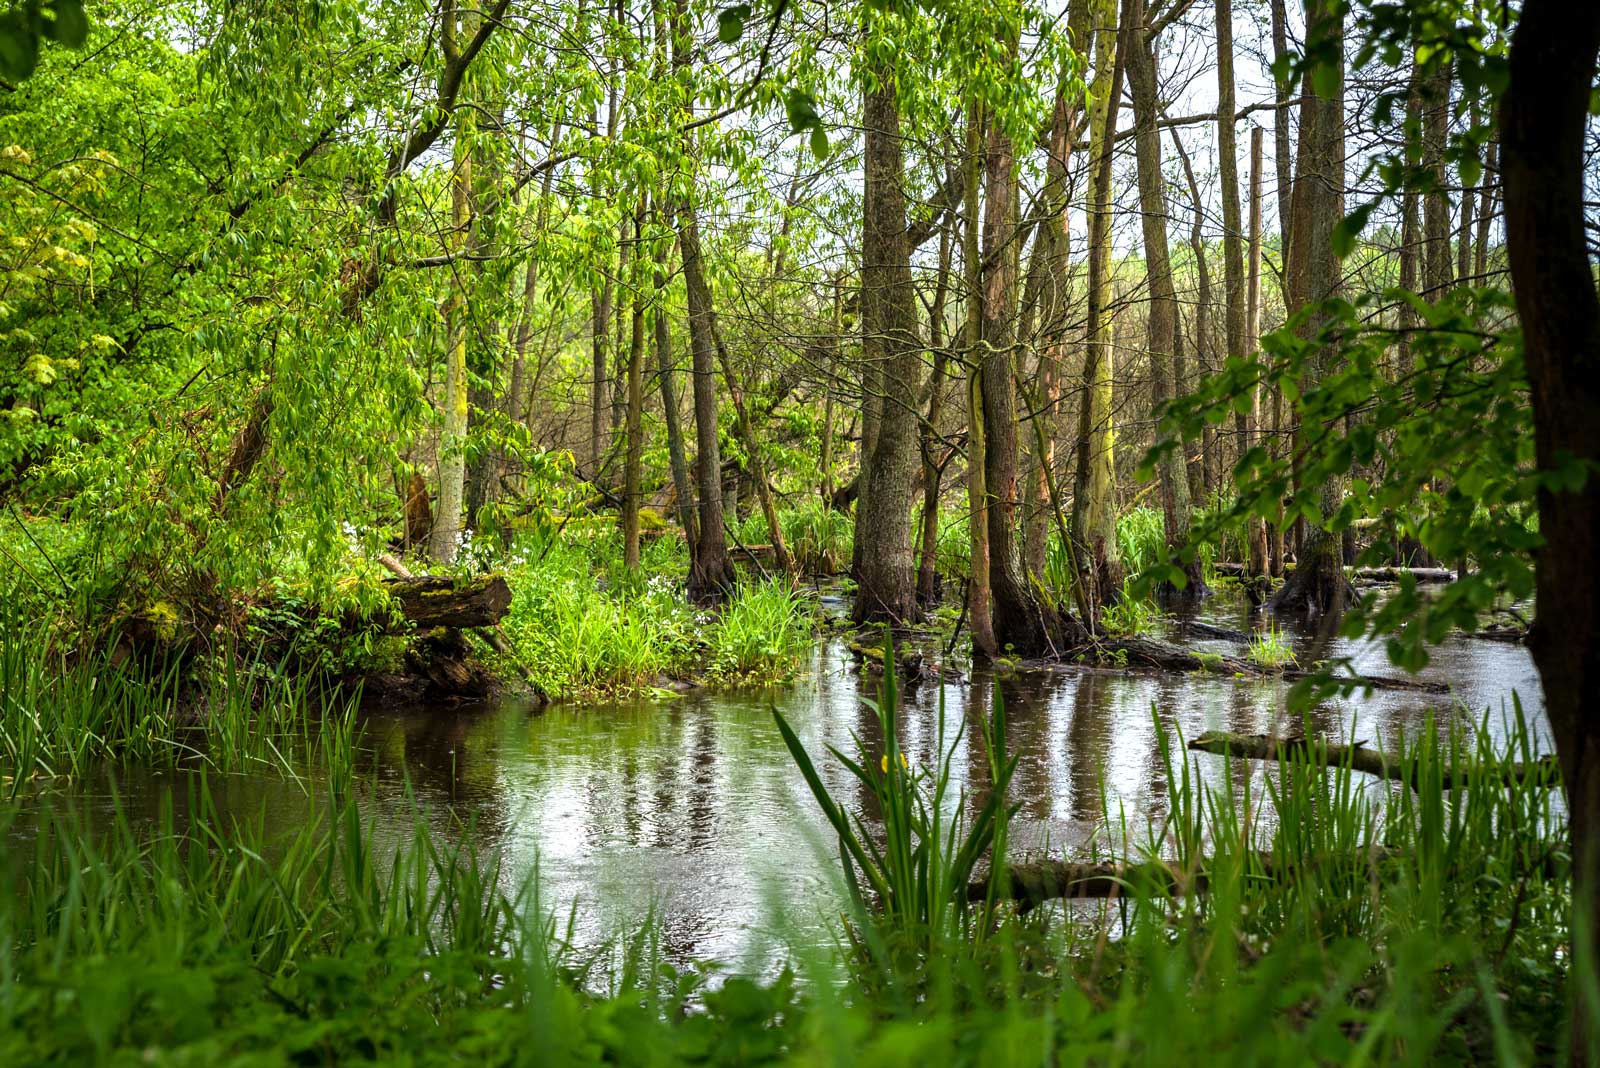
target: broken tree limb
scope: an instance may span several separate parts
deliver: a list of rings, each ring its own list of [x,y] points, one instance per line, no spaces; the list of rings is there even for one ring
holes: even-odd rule
[[[1329,767],[1346,767],[1380,778],[1401,782],[1418,791],[1421,784],[1421,765],[1416,759],[1402,760],[1361,744],[1344,744],[1323,739],[1283,738],[1262,734],[1239,734],[1212,730],[1188,742],[1189,750],[1248,759],[1297,761]],[[1545,757],[1529,763],[1500,764],[1442,770],[1441,789],[1447,791],[1487,780],[1505,783],[1530,783],[1553,786],[1559,783],[1557,766],[1553,757]]]

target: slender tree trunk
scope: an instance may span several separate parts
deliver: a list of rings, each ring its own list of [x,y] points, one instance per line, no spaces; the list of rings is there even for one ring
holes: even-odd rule
[[[1424,293],[1429,301],[1442,299],[1451,281],[1450,211],[1446,188],[1448,177],[1445,155],[1448,138],[1451,86],[1451,66],[1445,61],[1423,84],[1423,131],[1424,165],[1430,172],[1433,186],[1423,197],[1425,255]]]
[[[1276,191],[1282,269],[1280,284],[1285,307],[1289,306],[1287,283],[1287,264],[1292,216],[1291,195],[1293,183],[1293,157],[1291,151],[1291,98],[1290,85],[1286,77],[1275,79],[1274,139]],[[1269,0],[1273,64],[1280,69],[1286,69],[1290,59],[1288,52],[1285,0]]]
[[[437,510],[430,537],[430,556],[441,563],[453,562],[459,547],[465,484],[465,456],[469,414],[467,368],[468,316],[465,269],[451,272],[451,290],[446,309],[446,345],[444,418],[439,447],[440,481]],[[471,217],[471,139],[472,111],[465,109],[457,113],[457,126],[452,151],[452,247],[458,250],[466,246]],[[441,35],[442,49],[446,63],[454,62],[458,54],[458,17],[453,3],[445,7]]]
[[[642,284],[629,286],[631,308],[628,361],[626,375],[626,413],[624,430],[625,450],[623,500],[624,566],[630,570],[637,570],[640,562],[640,528],[639,511],[642,503],[641,474],[643,450],[643,378],[645,335],[645,302]],[[633,236],[636,247],[642,239],[642,228],[646,210],[642,196],[633,220]],[[642,278],[642,264],[636,264],[633,276]]]
[[[1219,158],[1223,224],[1224,276],[1224,332],[1227,358],[1243,358],[1253,351],[1255,344],[1247,329],[1248,311],[1242,233],[1236,128],[1236,100],[1233,63],[1232,0],[1215,0],[1216,53],[1219,92],[1217,142]],[[1255,428],[1253,421],[1254,395],[1252,391],[1249,409],[1235,411],[1235,459],[1244,455],[1252,445]],[[1252,575],[1258,574],[1256,560],[1246,560]],[[1253,540],[1247,534],[1246,545],[1254,545]]]
[[[1499,171],[1498,142],[1491,140],[1487,146],[1483,185],[1479,195],[1477,227],[1473,266],[1474,274],[1483,285],[1489,268],[1488,258],[1489,254],[1490,230],[1496,212],[1496,186]]]
[[[1194,317],[1194,349],[1197,375],[1203,376],[1211,370],[1210,349],[1212,292],[1210,271],[1202,227],[1203,217],[1203,203],[1192,165],[1178,130],[1173,128],[1172,139],[1184,173],[1192,204],[1192,215],[1189,241],[1195,260],[1197,282]],[[1214,484],[1214,430],[1208,425],[1203,432],[1199,465],[1188,465],[1191,500],[1206,498]],[[1182,346],[1175,339],[1174,348],[1175,367],[1180,361],[1177,355]],[[1181,341],[1181,321],[1178,334]]]
[[[719,334],[715,337],[717,355],[735,412],[737,429],[747,456],[746,470],[755,490],[759,506],[767,523],[776,567],[786,575],[794,575],[795,568],[788,552],[757,437],[745,403],[743,390],[735,374],[725,345]]]
[[[938,594],[937,550],[939,527],[939,502],[941,483],[941,467],[935,455],[938,444],[938,430],[942,414],[948,352],[944,335],[944,320],[952,258],[952,233],[949,225],[941,228],[939,262],[934,299],[930,311],[929,346],[933,354],[933,366],[927,416],[922,425],[920,437],[924,487],[920,557],[917,578],[917,595],[921,605],[930,606],[936,602]]]
[[[969,580],[967,609],[975,659],[992,660],[999,652],[991,617],[990,553],[988,529],[989,494],[985,478],[987,450],[980,355],[982,322],[979,211],[982,131],[981,112],[975,101],[969,103],[966,154],[965,222],[963,250],[963,271],[966,307],[964,335],[966,353],[973,366],[968,379],[967,402],[968,414]]]
[[[1264,164],[1264,131],[1258,127],[1252,130],[1251,154],[1248,264],[1245,339],[1252,350],[1258,349],[1260,336],[1262,237],[1262,172]],[[1257,516],[1247,520],[1248,575],[1259,580],[1267,574],[1269,566],[1266,527],[1265,521]],[[1241,448],[1247,451],[1257,446],[1261,416],[1261,391],[1257,388],[1250,392],[1250,409]]]
[[[1158,118],[1159,100],[1154,42],[1147,35],[1145,0],[1132,0],[1129,7],[1126,66],[1134,117],[1137,178],[1149,300],[1146,330],[1155,405],[1158,411],[1175,397],[1172,347],[1178,334],[1178,309],[1167,234],[1168,219]],[[1174,555],[1187,543],[1190,525],[1189,489],[1181,452],[1167,452],[1158,465],[1159,486],[1167,548]],[[1188,593],[1199,593],[1204,587],[1198,555],[1185,568]],[[1232,106],[1225,96],[1218,113],[1231,112]],[[1218,0],[1219,21],[1227,0]]]
[[[1091,162],[1092,186],[1089,205],[1089,338],[1084,371],[1084,393],[1079,419],[1072,527],[1077,567],[1090,592],[1086,602],[1097,607],[1109,604],[1120,590],[1122,577],[1116,537],[1113,390],[1115,349],[1112,333],[1112,236],[1111,181],[1116,119],[1120,101],[1125,49],[1119,43],[1117,0],[1095,0],[1095,74],[1091,90]],[[1098,621],[1084,621],[1093,628]]]
[[[684,530],[691,560],[695,557],[698,538],[698,527],[695,511],[695,492],[689,471],[680,416],[676,366],[672,348],[670,322],[665,304],[666,276],[666,263],[658,263],[655,278],[658,302],[652,313],[655,356],[659,375],[668,448],[679,522]]]
[[[1585,179],[1589,108],[1600,44],[1600,6],[1525,0],[1510,48],[1510,79],[1501,110],[1507,248],[1524,344],[1534,417],[1537,464],[1542,471],[1570,470],[1575,462],[1589,466],[1587,479],[1544,479],[1538,495],[1542,548],[1535,553],[1536,617],[1527,641],[1539,670],[1566,792],[1574,876],[1572,929],[1577,950],[1569,974],[1569,1054],[1572,1065],[1600,1065],[1600,1025],[1584,987],[1600,967],[1600,716],[1600,673],[1593,669],[1594,651],[1600,643],[1600,478],[1594,474],[1600,459],[1600,309],[1586,237]]]

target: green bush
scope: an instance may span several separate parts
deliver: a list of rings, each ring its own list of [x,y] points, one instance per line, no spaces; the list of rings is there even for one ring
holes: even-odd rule
[[[707,661],[709,673],[717,677],[750,681],[775,681],[791,675],[813,639],[807,605],[794,591],[777,579],[769,582],[744,584],[720,611],[708,633],[709,651]]]

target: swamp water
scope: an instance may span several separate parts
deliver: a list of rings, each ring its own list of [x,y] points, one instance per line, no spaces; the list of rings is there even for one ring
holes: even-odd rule
[[[514,891],[536,868],[542,907],[574,922],[580,950],[652,920],[669,960],[718,961],[736,970],[765,971],[778,948],[830,944],[844,898],[834,840],[778,734],[770,712],[775,705],[795,729],[836,798],[871,819],[863,789],[824,747],[855,754],[854,731],[879,759],[877,721],[861,697],[877,695],[878,675],[858,667],[844,640],[820,639],[796,684],[768,691],[700,692],[645,701],[532,709],[519,704],[370,709],[362,714],[355,777],[362,808],[380,844],[406,837],[417,812],[443,836],[467,835],[480,855],[499,850],[506,891]],[[1021,805],[1011,830],[1012,856],[1044,852],[1086,859],[1124,827],[1135,844],[1166,809],[1166,778],[1157,727],[1191,738],[1206,730],[1285,731],[1298,723],[1285,709],[1286,683],[1219,676],[1129,673],[1062,666],[1048,670],[926,682],[904,693],[899,715],[900,746],[916,767],[937,764],[941,693],[956,786],[980,796],[987,787],[988,763],[967,711],[987,709],[997,687],[1006,702],[1009,746],[1020,755],[1011,798]],[[1436,651],[1422,678],[1449,684],[1452,696],[1383,690],[1327,704],[1313,714],[1313,729],[1388,749],[1422,732],[1429,710],[1499,731],[1512,715],[1513,692],[1520,697],[1538,747],[1550,748],[1537,676],[1525,647],[1458,636]],[[218,809],[288,830],[303,823],[322,784],[271,773],[208,777]],[[59,798],[91,813],[119,806],[136,820],[153,819],[169,803],[182,825],[194,772],[122,771]],[[1393,675],[1379,648],[1337,641],[1319,649],[1313,635],[1283,631],[1303,663],[1316,656],[1351,656],[1358,671]],[[1193,768],[1213,786],[1266,774],[1263,764],[1190,753]],[[1244,608],[1216,599],[1196,618],[1236,629],[1250,627]],[[1233,642],[1195,639],[1195,650],[1241,654]],[[1185,641],[1181,621],[1170,636]]]

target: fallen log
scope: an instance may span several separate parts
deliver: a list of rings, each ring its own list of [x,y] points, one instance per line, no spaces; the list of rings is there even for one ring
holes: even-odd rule
[[[1439,584],[1453,582],[1456,577],[1455,571],[1445,568],[1429,567],[1382,566],[1345,568],[1346,574],[1356,580],[1378,583],[1394,583],[1409,575],[1422,584]],[[1238,562],[1218,561],[1211,564],[1215,574],[1228,577],[1245,577],[1246,565]],[[1295,564],[1291,562],[1285,565],[1285,572],[1294,572]]]
[[[1129,666],[1151,667],[1171,671],[1260,676],[1265,674],[1257,665],[1235,657],[1202,652],[1198,653],[1179,646],[1147,638],[1134,636],[1123,638],[1100,638],[1085,650],[1102,660],[1108,651],[1114,659],[1126,661]]]
[[[472,579],[459,580],[441,576],[392,577],[383,581],[387,591],[397,602],[402,615],[419,629],[425,630],[437,627],[460,628],[492,627],[507,614],[511,599],[511,592],[503,576],[492,574]]]
[[[1168,861],[1081,863],[1062,861],[1041,861],[1006,865],[1002,900],[1012,900],[1023,913],[1052,899],[1088,900],[1146,896],[1177,897],[1208,893],[1214,860],[1207,858],[1194,868],[1185,868]],[[1287,863],[1269,851],[1249,852],[1246,870],[1247,875],[1278,879],[1291,879],[1314,867],[1335,863],[1360,866],[1362,871],[1405,854],[1399,851],[1376,847],[1356,853],[1297,859]],[[971,881],[966,888],[966,899],[974,904],[989,899],[992,877]]]
[[[1129,863],[1077,863],[1062,861],[1041,861],[1006,865],[1004,885],[993,890],[997,900],[1012,900],[1023,913],[1051,899],[1100,900],[1130,897],[1176,897],[1208,894],[1216,860],[1206,857],[1190,868],[1162,860]],[[1405,850],[1374,846],[1355,851],[1289,858],[1272,852],[1254,849],[1245,855],[1244,877],[1289,883],[1312,870],[1332,866],[1364,874],[1413,856]],[[1512,864],[1519,874],[1552,879],[1570,878],[1570,866],[1557,853],[1547,850],[1535,858],[1519,857]],[[969,904],[987,901],[991,893],[991,877],[970,881],[964,893]]]
[[[1186,620],[1181,624],[1184,628],[1198,636],[1211,639],[1230,641],[1242,644],[1247,644],[1252,640],[1252,635],[1246,632],[1216,625],[1196,620]]]
[[[1360,743],[1347,744],[1321,739],[1210,731],[1188,742],[1189,750],[1247,759],[1296,761],[1329,767],[1344,767],[1380,778],[1401,782],[1416,790],[1420,789],[1421,765],[1416,759],[1403,761]],[[1555,758],[1548,756],[1529,763],[1497,764],[1476,768],[1444,769],[1440,788],[1447,791],[1488,780],[1504,783],[1530,783],[1552,787],[1560,783]]]
[[[1503,625],[1492,625],[1484,629],[1473,632],[1467,632],[1467,636],[1478,640],[1491,641],[1512,644],[1525,644],[1527,636],[1527,629],[1519,626]]]

